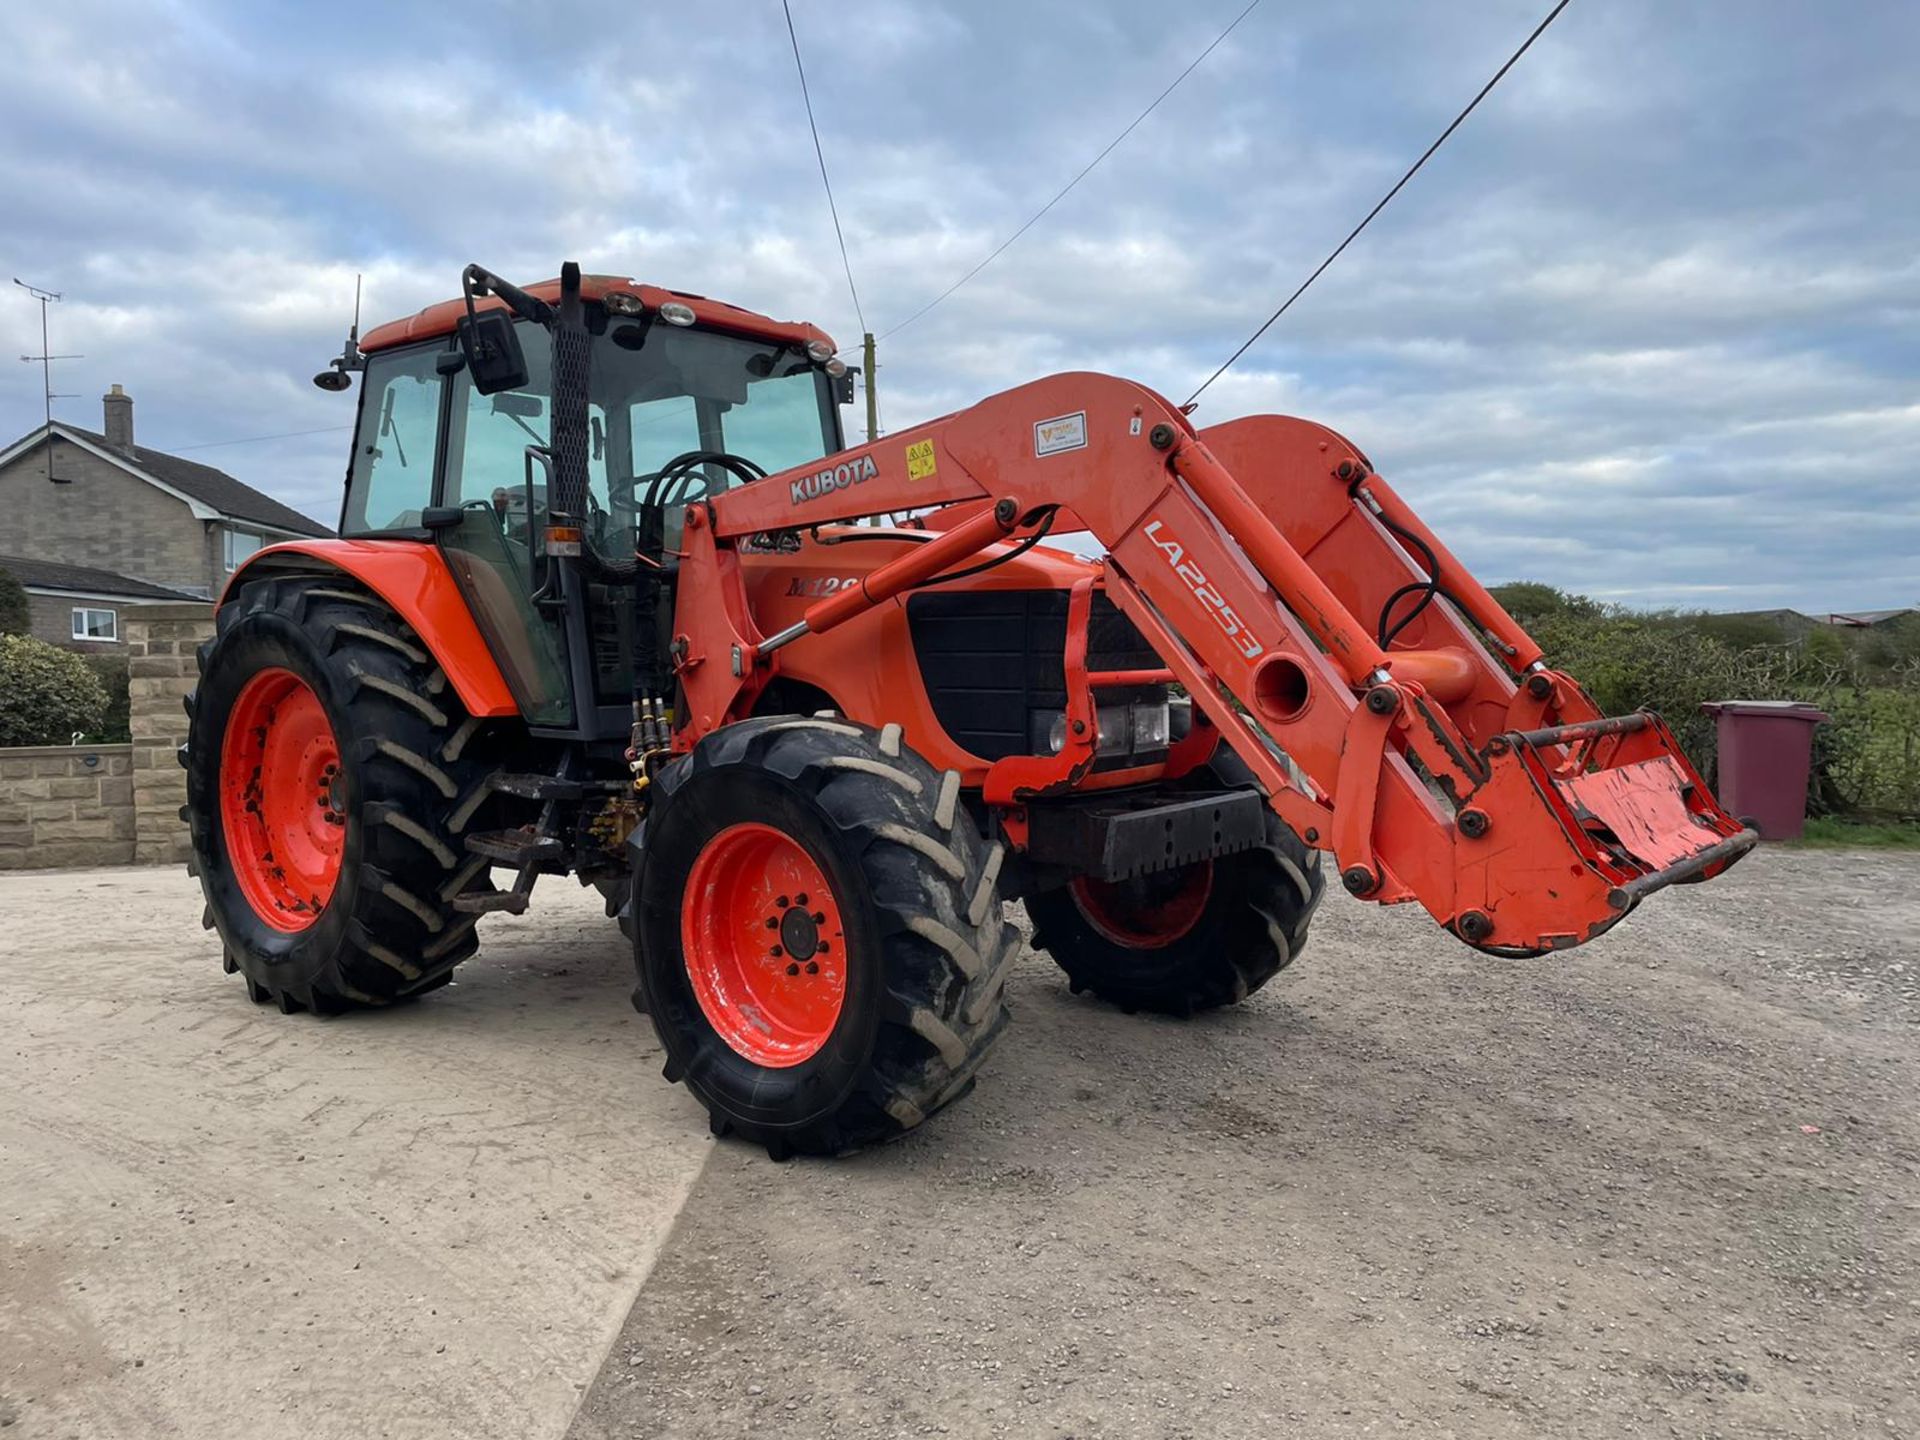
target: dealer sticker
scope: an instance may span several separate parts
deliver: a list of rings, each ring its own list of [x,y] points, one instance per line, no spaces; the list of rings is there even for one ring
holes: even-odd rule
[[[1037,422],[1034,428],[1036,458],[1086,448],[1088,443],[1086,415],[1084,411]]]

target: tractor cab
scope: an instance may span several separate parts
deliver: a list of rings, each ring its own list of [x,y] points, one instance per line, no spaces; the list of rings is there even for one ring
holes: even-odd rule
[[[851,398],[851,381],[823,333],[703,299],[605,277],[583,277],[575,293],[585,367],[583,432],[573,458],[556,445],[555,320],[565,304],[559,281],[521,291],[489,275],[475,288],[469,296],[372,331],[362,344],[364,378],[340,529],[345,538],[430,538],[440,547],[530,726],[559,738],[606,739],[627,733],[637,665],[662,649],[635,635],[636,607],[628,602],[636,565],[660,564],[677,550],[685,505],[842,448],[838,405]],[[579,498],[562,507],[566,487],[555,466],[580,468]]]

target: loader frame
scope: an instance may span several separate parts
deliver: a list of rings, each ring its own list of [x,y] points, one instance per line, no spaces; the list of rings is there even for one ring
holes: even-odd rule
[[[1192,733],[1143,781],[1178,776],[1224,741],[1257,777],[1274,811],[1309,844],[1334,853],[1344,889],[1381,904],[1414,900],[1470,946],[1525,955],[1579,944],[1605,931],[1653,889],[1719,873],[1758,838],[1722,811],[1655,715],[1605,720],[1577,682],[1547,666],[1540,649],[1347,440],[1311,423],[1267,416],[1198,432],[1178,408],[1143,385],[1077,372],[1022,385],[957,413],[846,452],[687,507],[672,647],[687,709],[673,746],[683,752],[720,726],[743,718],[779,670],[779,651],[1046,528],[1084,527],[1107,548],[1105,563],[1071,591],[1067,648],[1068,738],[1057,755],[1007,757],[988,769],[982,795],[1009,844],[1025,848],[1029,804],[1085,784],[1098,744],[1095,696],[1105,686],[1178,681],[1198,710]],[[942,533],[807,609],[802,620],[770,635],[757,627],[737,552],[750,537],[917,509]],[[1104,591],[1163,658],[1165,670],[1094,673],[1085,667],[1087,608],[1094,588]],[[1396,591],[1427,591],[1410,623],[1388,627]],[[1374,634],[1357,616],[1378,609]]]

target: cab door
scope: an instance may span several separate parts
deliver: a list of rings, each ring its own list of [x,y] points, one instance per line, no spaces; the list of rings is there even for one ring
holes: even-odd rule
[[[530,375],[524,390],[479,395],[463,367],[450,377],[438,533],[440,547],[530,726],[571,731],[580,721],[570,662],[573,647],[559,567],[548,565],[542,549],[547,524],[550,342],[544,327],[522,324],[518,328]]]

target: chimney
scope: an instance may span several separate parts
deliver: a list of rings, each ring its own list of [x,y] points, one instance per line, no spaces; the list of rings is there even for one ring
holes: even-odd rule
[[[114,383],[103,399],[105,441],[111,446],[124,450],[133,448],[133,402],[119,383]]]

